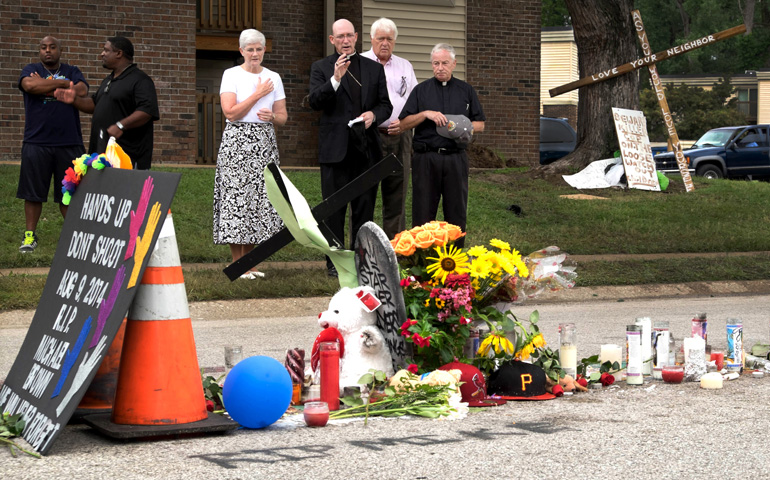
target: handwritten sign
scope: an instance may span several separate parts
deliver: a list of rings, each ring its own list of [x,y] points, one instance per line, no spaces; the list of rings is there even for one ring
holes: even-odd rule
[[[629,187],[645,190],[660,191],[655,165],[647,132],[646,119],[641,111],[622,109],[612,107],[615,127],[619,141],[621,154]]]
[[[136,278],[140,279],[156,241],[180,179],[181,174],[108,168],[101,171],[91,170],[83,179],[71,201],[41,299],[24,342],[4,384],[0,389],[0,412],[21,413],[26,423],[22,436],[36,451],[45,454],[72,415],[92,380],[133,299],[136,289]]]
[[[406,311],[400,281],[399,269],[395,252],[387,237],[380,227],[372,222],[366,222],[359,230],[356,239],[355,260],[359,285],[372,287],[381,303],[380,307],[375,311],[377,315],[377,326],[384,336],[393,360],[394,372],[406,366],[405,359],[411,356],[411,344],[407,344],[401,334],[400,327],[406,320]]]

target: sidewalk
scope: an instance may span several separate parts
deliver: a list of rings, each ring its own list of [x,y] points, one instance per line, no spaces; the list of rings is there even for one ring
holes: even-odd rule
[[[751,252],[717,252],[695,253],[668,253],[646,254],[610,254],[588,255],[569,255],[569,259],[578,264],[586,262],[600,261],[611,262],[634,260],[683,259],[684,258],[716,258],[750,256],[770,256],[770,251],[755,251]],[[325,268],[325,261],[304,261],[302,262],[264,262],[259,265],[267,269],[320,269]],[[42,267],[22,268],[0,268],[0,276],[8,275],[12,273],[20,275],[47,275],[49,267]],[[218,270],[224,269],[228,264],[224,263],[182,263],[183,270],[199,270],[203,269]]]

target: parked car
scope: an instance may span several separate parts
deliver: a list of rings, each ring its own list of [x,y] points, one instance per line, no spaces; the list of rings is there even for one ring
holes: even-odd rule
[[[546,165],[555,161],[565,156],[573,151],[576,146],[576,132],[565,119],[560,118],[540,117],[540,164]]]
[[[770,124],[759,125],[738,126],[717,128],[708,131],[689,149],[683,151],[690,172],[696,175],[708,178],[724,178],[770,176]],[[673,151],[655,156],[657,170],[666,173],[680,173]]]

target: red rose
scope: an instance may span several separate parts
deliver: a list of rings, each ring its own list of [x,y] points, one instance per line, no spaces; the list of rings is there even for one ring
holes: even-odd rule
[[[417,373],[418,375],[418,366],[415,364],[410,364],[407,369],[410,372],[416,375]]]
[[[588,383],[586,379],[581,377],[576,380],[576,383],[585,388],[587,388]]]
[[[564,395],[564,391],[562,386],[560,385],[554,385],[551,392],[554,396],[559,397],[563,396]]]
[[[609,386],[613,384],[615,380],[614,376],[611,374],[605,372],[601,374],[600,381],[603,386]]]
[[[206,407],[207,411],[212,412],[214,411],[215,405],[213,401],[211,400],[206,400]]]

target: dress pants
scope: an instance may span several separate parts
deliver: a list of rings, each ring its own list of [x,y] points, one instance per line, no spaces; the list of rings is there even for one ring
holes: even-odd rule
[[[465,151],[449,154],[442,154],[435,152],[414,152],[412,159],[412,222],[415,227],[436,219],[439,201],[442,202],[443,220],[458,226],[464,231],[466,230],[467,216],[469,161]],[[462,247],[464,243],[464,237],[455,241],[455,246]]]
[[[351,154],[349,148],[349,152],[342,162],[321,164],[321,182],[323,199],[327,198],[352,181],[367,170],[371,165],[370,160],[357,154]],[[363,192],[349,203],[351,210],[351,219],[350,223],[351,233],[349,247],[352,251],[356,235],[361,226],[368,221],[372,221],[377,192],[377,188],[373,187]],[[325,223],[344,246],[345,238],[345,221],[347,208],[341,208],[326,219]],[[332,266],[331,262],[327,257],[327,266]]]
[[[402,164],[402,169],[387,177],[381,181],[383,230],[390,240],[394,238],[396,234],[406,229],[405,214],[405,205],[410,179],[412,144],[413,131],[409,130],[398,135],[389,135],[380,131],[379,135],[382,143],[382,150],[383,158],[390,154],[394,154]]]

